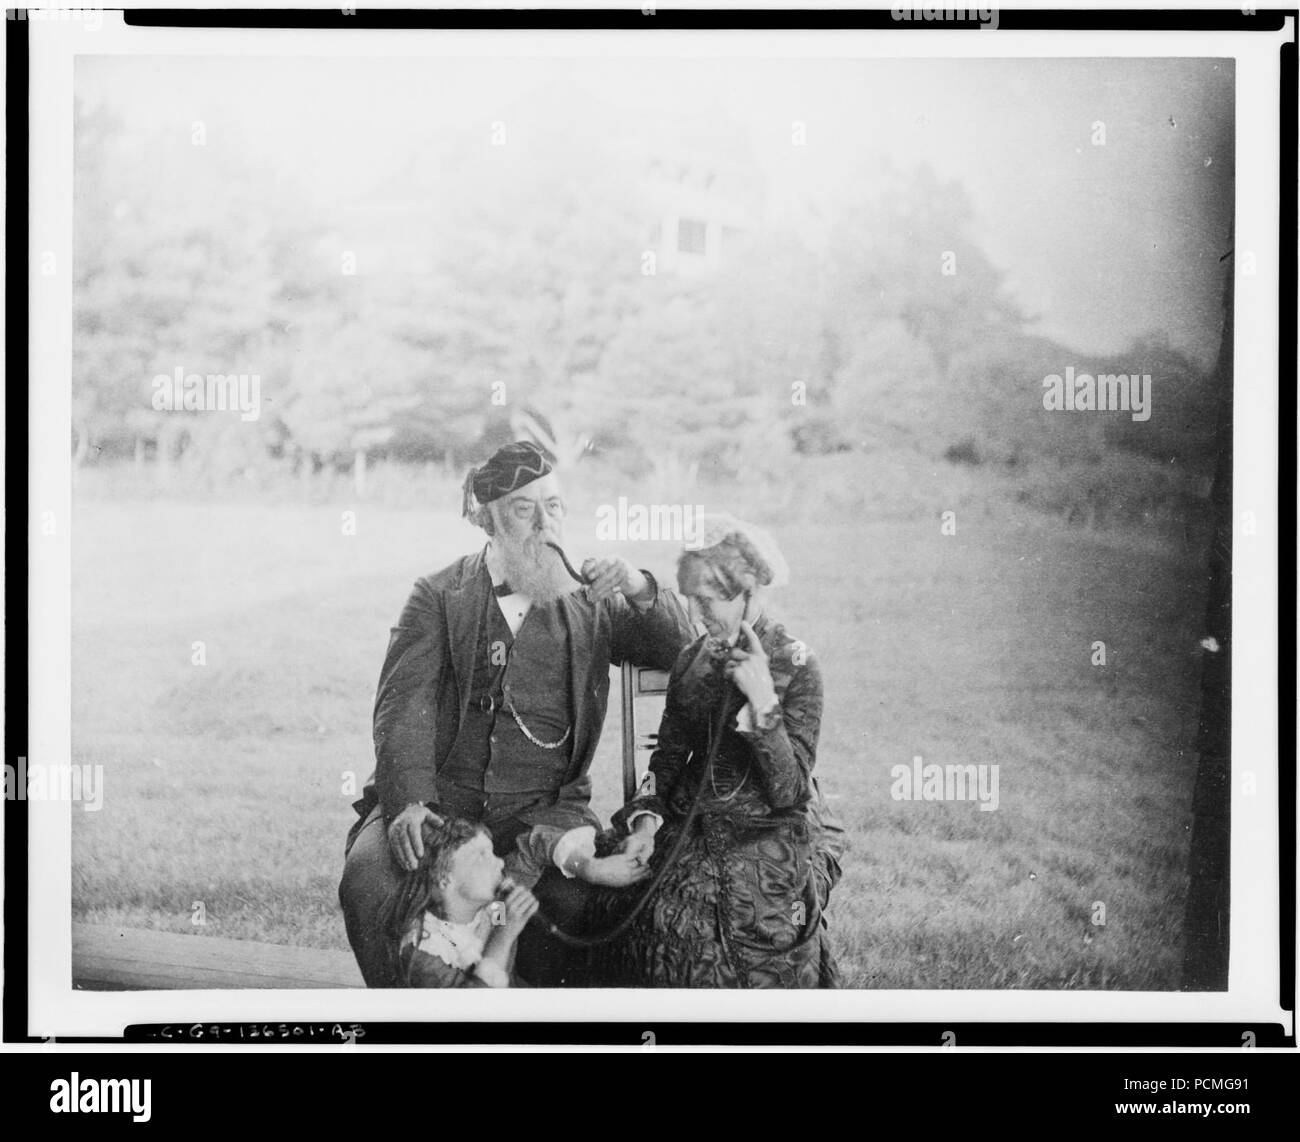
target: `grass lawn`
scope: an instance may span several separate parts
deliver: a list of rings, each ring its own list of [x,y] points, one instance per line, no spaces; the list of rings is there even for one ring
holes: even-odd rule
[[[1204,574],[1187,556],[1128,546],[1008,512],[964,519],[957,536],[941,536],[937,519],[849,521],[838,527],[777,527],[796,585],[773,599],[773,609],[821,658],[828,691],[817,767],[824,788],[850,828],[853,847],[830,911],[846,985],[875,988],[990,988],[1175,989],[1179,982],[1200,664]],[[355,536],[344,535],[340,507],[77,498],[73,527],[73,763],[104,766],[105,798],[100,812],[73,811],[73,911],[81,920],[310,946],[347,948],[335,894],[352,801],[371,768],[369,713],[388,634],[415,578],[476,547],[475,534],[457,520],[414,509],[360,507]],[[973,803],[893,801],[890,770],[918,755],[928,764],[999,764],[1000,807],[987,813]],[[598,812],[605,818],[619,800],[617,689],[594,769]],[[631,544],[619,550],[671,583],[672,550]],[[595,551],[573,528],[566,544],[576,557]],[[1094,640],[1106,643],[1108,665],[1092,666]],[[1105,925],[1091,923],[1097,901],[1104,905]]]

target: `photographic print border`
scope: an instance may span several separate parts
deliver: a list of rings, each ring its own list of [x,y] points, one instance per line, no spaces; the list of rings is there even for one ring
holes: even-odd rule
[[[568,48],[548,43],[544,54],[573,54],[572,36],[634,36],[652,18],[658,29],[696,36],[685,49],[695,55],[720,49],[729,33],[749,28],[777,42],[787,33],[840,31],[835,50],[848,52],[853,32],[896,59],[953,54],[1094,55],[1109,31],[1115,54],[1214,55],[1237,56],[1237,244],[1276,251],[1274,279],[1260,269],[1258,299],[1276,282],[1278,312],[1236,294],[1233,520],[1246,505],[1275,526],[1249,547],[1233,542],[1232,770],[1246,757],[1278,756],[1277,782],[1248,805],[1234,797],[1232,816],[1232,976],[1226,992],[873,992],[751,995],[616,992],[444,995],[363,992],[74,992],[70,986],[68,893],[56,884],[66,874],[69,827],[57,804],[5,804],[5,1039],[263,1045],[364,1036],[368,1043],[643,1043],[647,1031],[663,1042],[943,1046],[945,1031],[965,1046],[1239,1046],[1247,1033],[1261,1046],[1294,1045],[1295,839],[1294,725],[1282,719],[1278,695],[1295,693],[1294,546],[1283,538],[1295,518],[1295,335],[1296,253],[1279,236],[1295,233],[1296,49],[1294,17],[1278,13],[1001,10],[995,36],[978,26],[899,30],[889,11],[659,10],[648,16],[635,10],[512,11],[507,24],[492,10],[394,12],[140,11],[93,43],[74,24],[8,27],[8,325],[10,473],[30,442],[27,531],[7,530],[6,758],[67,755],[68,540],[45,541],[37,525],[43,510],[67,519],[66,394],[43,378],[67,373],[71,284],[67,276],[41,279],[32,253],[71,248],[70,114],[72,57],[79,51],[175,52],[182,39],[198,54],[219,54],[238,39],[260,54],[284,55],[283,37],[300,34],[304,54],[346,46],[326,39],[336,29],[442,28],[447,43],[482,29],[472,50],[510,52],[543,27],[571,38]],[[1278,50],[1280,82],[1251,55]],[[1271,417],[1277,417],[1278,451],[1269,450]],[[1221,33],[1191,43],[1176,33]],[[30,691],[15,664],[30,663]],[[1264,855],[1272,841],[1279,858],[1275,869]],[[605,1018],[586,1020],[595,1001]],[[30,630],[18,620],[29,606]]]

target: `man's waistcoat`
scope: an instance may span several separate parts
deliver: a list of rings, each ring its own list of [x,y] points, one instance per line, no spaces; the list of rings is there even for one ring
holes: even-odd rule
[[[451,751],[438,773],[438,779],[487,793],[555,791],[564,783],[572,759],[573,719],[569,663],[569,633],[556,606],[534,606],[514,636],[491,592],[484,592],[485,620],[481,623],[468,708]]]
[[[462,558],[437,573],[418,580],[391,635],[376,695],[374,719],[376,770],[354,807],[363,821],[379,799],[390,817],[409,804],[436,801],[438,778],[468,716],[477,658],[491,585],[483,553]],[[567,769],[560,796],[585,803],[590,797],[589,769],[599,740],[609,695],[609,664],[626,661],[663,670],[671,668],[681,648],[693,639],[692,627],[680,603],[670,591],[659,590],[651,607],[639,613],[619,594],[594,603],[581,592],[566,596],[553,606],[566,637],[567,652],[555,656],[567,667],[574,726],[570,741],[554,753],[566,753]],[[541,741],[555,740],[534,731],[525,714],[525,722]]]

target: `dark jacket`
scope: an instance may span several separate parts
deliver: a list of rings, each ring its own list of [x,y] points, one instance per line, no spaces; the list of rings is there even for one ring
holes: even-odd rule
[[[603,986],[702,987],[833,987],[837,977],[824,907],[839,876],[844,832],[824,801],[813,776],[823,707],[821,668],[807,647],[762,615],[752,625],[767,657],[780,713],[766,725],[735,721],[746,700],[725,672],[726,650],[710,639],[701,639],[684,649],[672,673],[649,776],[640,793],[614,815],[614,830],[623,831],[638,811],[652,812],[663,820],[650,864],[659,890],[622,938],[592,953],[590,983]],[[609,927],[627,905],[608,901],[609,894],[595,898],[593,926]]]
[[[803,643],[790,637],[782,625],[763,616],[753,624],[765,652],[783,717],[771,730],[742,733],[755,764],[757,787],[749,790],[753,811],[763,814],[797,809],[807,814],[816,836],[814,862],[819,902],[823,908],[842,875],[842,861],[848,846],[847,835],[839,817],[829,806],[813,774],[823,706],[823,691],[820,664]],[[649,769],[655,776],[656,794],[638,794],[612,817],[615,833],[626,835],[628,818],[645,809],[663,817],[684,816],[698,786],[699,768],[691,770],[691,780],[684,780],[684,768],[692,750],[705,751],[708,723],[716,714],[708,705],[712,698],[687,698],[696,688],[687,684],[707,660],[708,639],[702,637],[683,649],[670,675],[669,694]],[[732,686],[733,705],[739,707],[745,701]],[[697,701],[704,703],[703,711],[690,716]]]
[[[482,598],[486,569],[483,551],[418,581],[392,633],[377,692],[374,714],[375,770],[355,807],[363,820],[378,801],[389,818],[412,802],[437,805],[437,769],[451,748],[468,705],[483,613]],[[559,795],[562,800],[588,802],[591,789],[588,771],[598,743],[606,711],[610,665],[626,662],[670,670],[681,648],[694,637],[690,622],[676,595],[656,587],[654,601],[642,612],[618,594],[596,604],[580,589],[557,603],[568,628],[575,721],[571,762]]]

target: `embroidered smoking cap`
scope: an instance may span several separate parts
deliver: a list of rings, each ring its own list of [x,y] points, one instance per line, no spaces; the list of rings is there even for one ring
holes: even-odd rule
[[[471,516],[476,509],[548,474],[554,469],[546,453],[537,445],[528,441],[517,441],[500,447],[481,467],[471,469],[465,478],[463,511],[466,516]]]
[[[750,567],[761,585],[783,587],[789,582],[789,567],[774,538],[764,529],[726,513],[702,513],[698,518],[695,538],[686,543],[686,550],[696,552],[708,560],[711,550],[724,544],[735,550]]]

